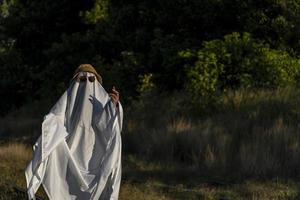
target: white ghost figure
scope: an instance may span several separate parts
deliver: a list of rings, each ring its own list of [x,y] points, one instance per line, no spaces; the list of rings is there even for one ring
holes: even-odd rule
[[[50,111],[44,118],[41,135],[33,146],[33,157],[25,172],[29,199],[35,199],[35,195],[41,183],[42,184],[50,200],[99,200],[118,199],[121,177],[121,135],[123,116],[123,110],[121,104],[116,108],[108,94],[94,76],[94,74],[89,72],[81,72],[77,75],[83,78],[77,82],[74,78],[69,87],[60,98]],[[89,77],[93,77],[94,81],[90,82]]]

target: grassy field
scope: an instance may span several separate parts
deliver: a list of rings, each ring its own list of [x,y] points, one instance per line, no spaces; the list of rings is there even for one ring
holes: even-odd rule
[[[150,200],[193,199],[230,199],[234,200],[243,199],[256,200],[254,199],[271,200],[300,199],[300,181],[292,180],[282,180],[276,179],[261,181],[263,180],[251,180],[237,181],[230,178],[218,177],[209,177],[193,168],[186,167],[175,164],[169,164],[151,163],[139,160],[133,156],[123,156],[123,172],[121,189],[120,194],[120,200],[127,200],[139,199]],[[25,195],[16,191],[12,186],[17,186],[24,189],[25,185],[24,169],[31,156],[31,149],[23,144],[14,143],[16,144],[8,144],[0,146],[0,157],[1,161],[0,166],[0,200],[17,200],[26,199]],[[42,198],[47,199],[46,195],[40,187],[38,194]]]
[[[183,111],[190,105],[184,105],[181,101],[182,95],[158,98],[148,97],[141,103],[137,103],[130,111],[130,115],[127,119],[123,137],[125,152],[136,154],[149,160],[178,162],[194,166],[210,175],[231,176],[239,179],[250,178],[273,178],[280,177],[287,178],[300,177],[300,90],[286,88],[272,91],[268,90],[251,91],[247,90],[233,91],[222,94],[213,105],[208,105],[203,109],[197,111],[197,117],[192,116],[193,111]],[[154,104],[155,98],[160,100],[159,104]]]
[[[172,95],[149,93],[142,96],[140,101],[135,102],[129,107],[125,108],[124,128],[122,133],[123,149],[123,171],[120,200],[147,199],[200,199],[237,200],[241,199],[258,200],[300,199],[300,89],[283,88],[276,90],[249,90],[229,91],[219,96],[217,101],[194,109],[186,98],[186,94],[178,93]],[[15,191],[12,186],[25,187],[24,170],[31,157],[31,149],[30,145],[39,134],[40,119],[37,117],[25,118],[31,109],[26,108],[0,121],[1,132],[0,161],[0,200],[21,199],[26,199],[22,194]],[[42,189],[37,193],[45,199],[45,194]]]

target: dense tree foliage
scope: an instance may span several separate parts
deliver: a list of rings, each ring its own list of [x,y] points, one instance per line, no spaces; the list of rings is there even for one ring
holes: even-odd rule
[[[270,49],[269,45],[265,44],[261,41],[253,39],[247,32],[242,35],[238,33],[235,33],[225,36],[223,40],[218,39],[204,42],[204,47],[197,51],[186,51],[180,52],[180,55],[191,60],[196,60],[193,65],[188,67],[187,78],[187,86],[188,88],[196,99],[210,95],[218,91],[223,91],[229,88],[233,89],[244,88],[274,88],[282,86],[295,85],[299,77],[300,67],[300,59],[291,57],[286,51],[280,50]]]
[[[1,97],[0,113],[3,114],[30,101],[44,99],[51,101],[56,98],[68,84],[74,69],[81,63],[89,63],[94,64],[103,77],[105,87],[109,90],[112,85],[116,85],[123,95],[123,101],[128,102],[139,95],[141,84],[145,83],[142,77],[151,78],[151,85],[162,91],[179,90],[192,83],[193,87],[199,87],[209,95],[213,91],[226,87],[238,87],[242,86],[257,87],[274,87],[298,82],[296,73],[299,63],[297,59],[300,53],[299,33],[300,17],[300,0],[271,0],[249,1],[225,0],[165,0],[155,1],[143,0],[139,1],[127,0],[81,0],[77,1],[63,0],[58,1],[18,0],[4,0],[1,5],[0,30],[0,59],[1,65],[0,84],[0,93]],[[204,79],[200,73],[208,71],[209,79]],[[183,52],[190,52],[190,57],[182,56]],[[236,34],[246,32],[252,34],[240,36]]]

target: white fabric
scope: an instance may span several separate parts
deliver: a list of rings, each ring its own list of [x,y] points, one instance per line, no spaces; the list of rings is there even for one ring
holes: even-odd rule
[[[79,82],[73,81],[68,88],[46,116],[42,124],[42,131],[41,135],[33,146],[34,151],[32,160],[29,164],[25,172],[29,199],[35,199],[35,194],[41,184],[42,184],[50,200],[97,200],[118,199],[121,176],[121,135],[123,116],[123,110],[120,102],[118,110],[113,103],[110,97],[96,78],[94,82]],[[93,74],[88,72],[80,72],[80,76],[93,76]]]

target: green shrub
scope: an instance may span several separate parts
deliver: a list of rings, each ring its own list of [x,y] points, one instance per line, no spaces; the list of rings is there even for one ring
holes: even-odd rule
[[[283,86],[294,85],[300,69],[300,60],[291,56],[285,51],[272,49],[262,41],[257,40],[251,37],[250,33],[245,33],[241,35],[238,33],[234,33],[225,36],[223,40],[219,39],[208,41],[203,43],[203,48],[197,51],[187,50],[179,53],[180,56],[196,61],[192,64],[188,66],[187,73],[187,87],[196,100],[200,97],[206,97],[214,94],[218,91],[223,91],[227,89],[248,88],[275,88]]]

